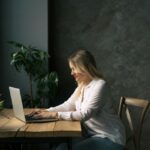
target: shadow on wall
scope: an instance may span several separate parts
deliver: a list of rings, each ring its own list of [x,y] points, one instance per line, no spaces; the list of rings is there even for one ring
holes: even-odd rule
[[[64,88],[64,85],[66,85],[67,79],[70,75],[62,65],[66,67],[66,60],[70,53],[75,50],[79,48],[84,48],[92,52],[96,58],[97,63],[99,68],[107,79],[111,86],[112,93],[114,100],[118,103],[121,95],[148,99],[150,96],[150,78],[149,73],[150,75],[149,63],[150,65],[150,55],[149,51],[150,47],[149,38],[150,33],[149,28],[149,23],[150,4],[149,0],[142,1],[132,1],[128,0],[124,1],[116,0],[103,0],[101,1],[97,0],[93,2],[89,0],[85,1],[84,0],[70,1],[61,1],[55,0],[55,8],[54,12],[55,16],[55,25],[54,29],[55,33],[54,40],[55,49],[54,53],[56,64],[56,69],[59,73],[62,79],[64,76],[65,80],[62,81],[61,88],[62,93],[66,94],[65,90],[69,90],[70,86]],[[70,80],[67,84],[72,84]]]

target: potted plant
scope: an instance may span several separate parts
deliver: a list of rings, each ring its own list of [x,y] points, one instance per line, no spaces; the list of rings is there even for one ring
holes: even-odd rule
[[[29,78],[29,94],[25,96],[27,97],[25,99],[26,104],[32,107],[35,107],[40,105],[41,100],[38,99],[45,99],[52,95],[54,96],[54,93],[50,91],[51,84],[54,84],[55,85],[53,90],[55,91],[55,95],[58,85],[58,77],[56,72],[54,72],[48,73],[47,68],[47,61],[49,56],[47,52],[33,47],[31,46],[25,46],[24,44],[17,42],[13,41],[9,41],[9,45],[10,43],[13,47],[17,48],[17,51],[13,52],[11,55],[11,60],[10,64],[13,65],[14,65],[15,69],[19,72],[22,70],[24,70],[27,74]],[[34,83],[37,85],[36,94],[36,98],[33,97],[33,83]],[[53,75],[53,79],[52,77]],[[29,101],[29,105],[28,103]]]
[[[58,77],[56,72],[52,72],[47,74],[46,74],[42,76],[38,79],[37,86],[37,92],[38,98],[36,99],[40,99],[40,104],[43,106],[48,105],[46,104],[51,105],[52,105],[53,100],[54,100],[57,93],[58,85]],[[48,104],[47,98],[49,98],[51,101],[50,100]]]

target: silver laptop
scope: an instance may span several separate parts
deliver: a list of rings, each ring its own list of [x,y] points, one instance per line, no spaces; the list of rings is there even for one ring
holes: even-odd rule
[[[35,119],[35,118],[28,116],[30,115],[25,115],[24,112],[22,101],[20,90],[19,88],[11,87],[9,87],[10,95],[12,103],[14,114],[16,118],[24,122],[31,123],[46,122],[57,121],[58,119],[54,118],[42,119],[44,118],[39,119]]]

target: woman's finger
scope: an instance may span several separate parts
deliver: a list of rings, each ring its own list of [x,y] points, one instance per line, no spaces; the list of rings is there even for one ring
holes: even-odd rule
[[[32,118],[37,119],[43,118],[42,117],[42,115],[40,114],[34,114],[32,117]]]
[[[38,114],[42,111],[38,110],[35,110],[33,111],[29,114],[27,115],[29,116],[31,116],[29,117],[36,115],[34,114]]]

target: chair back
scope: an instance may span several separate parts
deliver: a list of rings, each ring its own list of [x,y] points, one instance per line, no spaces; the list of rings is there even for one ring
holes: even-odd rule
[[[145,116],[148,109],[150,105],[150,101],[142,99],[127,97],[121,97],[119,107],[118,114],[121,119],[125,125],[127,133],[127,137],[126,142],[127,143],[132,140],[132,141],[134,145],[134,149],[136,150],[140,150],[140,145],[142,130],[142,128],[144,121]]]

